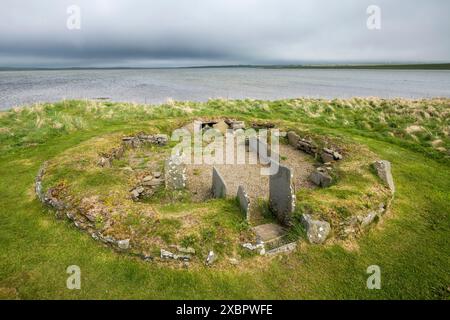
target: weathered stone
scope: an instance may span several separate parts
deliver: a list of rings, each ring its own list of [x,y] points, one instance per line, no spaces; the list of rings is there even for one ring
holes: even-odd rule
[[[286,229],[279,225],[280,224],[270,223],[266,223],[268,224],[264,224],[253,227],[252,230],[255,232],[257,240],[261,243],[272,242],[282,237],[286,234]]]
[[[210,250],[206,259],[206,263],[207,265],[211,265],[216,259],[216,257],[215,253],[211,250],[211,252]]]
[[[329,222],[317,220],[313,220],[310,215],[306,214],[302,214],[302,222],[306,229],[307,233],[307,237],[310,242],[316,244],[322,244],[326,239],[331,229]]]
[[[246,192],[245,193],[244,187],[240,185],[238,188],[237,194],[237,198],[238,198],[241,210],[243,211],[246,217],[246,220],[249,221],[250,219],[250,198]]]
[[[166,250],[162,249],[160,249],[160,255],[161,259],[172,259],[174,258],[174,254]]]
[[[222,120],[217,123],[213,125],[213,128],[217,130],[223,134],[224,136],[229,128],[229,126],[225,123],[226,122]]]
[[[310,174],[309,179],[311,181],[318,186],[325,188],[332,184],[332,177],[326,173],[317,170],[315,171]]]
[[[153,176],[151,175],[149,175],[145,177],[141,180],[144,182],[147,182],[152,180],[153,178]]]
[[[226,184],[224,180],[218,171],[215,167],[213,167],[212,182],[212,193],[214,198],[225,198],[227,194],[227,188]]]
[[[160,255],[161,259],[170,259],[177,260],[188,261],[190,260],[190,256],[188,255],[178,255],[166,250],[162,249],[160,249]]]
[[[297,246],[297,242],[293,242],[270,250],[265,253],[267,255],[274,255],[276,254],[289,252],[295,250]]]
[[[317,147],[314,143],[314,142],[306,140],[301,138],[298,142],[297,147],[302,151],[308,154],[315,155],[317,152]]]
[[[266,251],[265,250],[264,242],[260,241],[255,245],[254,245],[250,243],[246,243],[242,244],[242,248],[243,247],[251,251],[258,250],[260,255],[264,255]]]
[[[125,250],[129,249],[130,245],[130,239],[125,239],[123,240],[119,240],[117,243],[118,247],[123,250]]]
[[[182,189],[186,187],[186,182],[187,178],[186,173],[186,167],[182,160],[181,156],[177,155],[172,155],[166,160],[165,167],[165,180],[166,188],[176,190]]]
[[[145,190],[144,187],[140,186],[139,186],[135,188],[131,191],[131,196],[133,200],[138,200],[142,194],[143,194]]]
[[[335,151],[336,152],[333,152],[334,161],[335,160],[339,160],[343,159],[343,156],[339,153]]]
[[[380,160],[375,162],[374,161],[374,166],[380,179],[385,183],[385,185],[389,187],[392,193],[396,192],[395,191],[395,187],[391,171],[391,164],[389,161],[385,160]]]
[[[287,137],[290,145],[295,148],[298,148],[298,144],[300,140],[300,138],[294,131],[290,131],[287,133]]]
[[[110,158],[102,157],[101,157],[98,163],[101,167],[110,167],[111,165],[111,160]]]
[[[42,180],[47,166],[47,162],[44,162],[44,163],[39,170],[37,175],[35,179],[35,192],[38,198],[41,202],[45,202],[45,196],[42,185]]]
[[[244,129],[245,129],[245,125],[244,121],[240,121],[235,120],[231,121],[230,125],[231,129],[235,130]]]
[[[56,188],[49,188],[46,193],[44,197],[44,203],[45,203],[54,209],[58,211],[61,211],[65,209],[66,207],[65,203],[62,201],[56,198],[57,191]]]
[[[239,264],[239,260],[235,258],[229,258],[229,260],[230,264],[234,265],[238,265]]]
[[[135,189],[131,191],[131,196],[133,200],[137,200],[140,196],[140,193]]]
[[[156,178],[160,178],[161,176],[161,172],[157,171],[159,172],[153,172],[153,176]]]
[[[375,220],[378,215],[378,213],[374,211],[370,211],[367,215],[364,216],[359,218],[359,219],[361,222],[361,227],[363,227],[363,228],[368,226]]]
[[[333,161],[341,160],[343,157],[340,153],[334,150],[327,148],[323,148],[321,154],[321,158],[323,163],[330,163]]]
[[[270,208],[275,215],[282,224],[289,225],[291,220],[291,215],[295,208],[295,196],[294,191],[292,185],[292,174],[290,169],[284,166],[279,165],[278,172],[274,174],[269,177],[269,204]]]
[[[163,134],[156,134],[155,136],[154,134],[154,139],[155,143],[161,146],[167,145],[168,141],[169,140],[167,135]]]
[[[327,152],[323,151],[321,154],[321,159],[323,163],[328,163],[334,161],[334,157],[332,153],[331,154]]]

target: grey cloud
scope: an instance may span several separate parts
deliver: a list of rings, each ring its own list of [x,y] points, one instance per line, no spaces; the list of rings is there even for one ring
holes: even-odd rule
[[[417,61],[450,61],[450,41],[447,33],[450,28],[450,22],[446,15],[450,10],[450,2],[443,0],[420,1],[394,0],[305,0],[193,0],[189,1],[175,0],[145,1],[141,0],[54,0],[26,1],[22,0],[1,0],[0,21],[0,66],[21,65],[62,66],[106,66],[110,65],[143,66],[220,64],[237,64],[346,62]],[[382,30],[369,32],[366,27],[366,9],[371,3],[382,7]],[[70,31],[66,27],[66,8],[73,3],[81,7],[81,30]]]

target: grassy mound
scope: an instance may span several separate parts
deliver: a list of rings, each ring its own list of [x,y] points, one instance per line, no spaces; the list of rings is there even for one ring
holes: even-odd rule
[[[0,177],[0,190],[2,197],[0,204],[0,296],[6,298],[270,298],[371,298],[375,299],[404,298],[449,299],[449,272],[450,199],[449,140],[449,99],[411,101],[405,100],[357,99],[328,101],[322,100],[295,99],[279,101],[231,101],[213,100],[206,103],[171,103],[159,106],[151,106],[84,101],[65,101],[55,104],[45,104],[0,113]],[[379,157],[391,161],[397,189],[395,202],[387,219],[356,241],[350,249],[337,244],[326,246],[301,245],[293,254],[274,258],[264,263],[258,256],[246,264],[219,269],[202,267],[186,270],[172,270],[115,252],[94,243],[89,235],[81,233],[65,220],[58,220],[48,213],[36,199],[33,188],[35,176],[42,162],[58,158],[71,162],[70,153],[79,148],[88,156],[87,142],[139,131],[167,132],[181,124],[179,119],[202,116],[220,116],[239,117],[245,120],[260,119],[302,132],[333,137],[360,145]],[[366,193],[371,190],[339,190],[337,183],[334,192],[327,194],[328,190],[320,190],[318,195],[298,194],[306,201],[312,202],[309,209],[320,208],[324,200],[329,207],[359,192]],[[202,213],[201,205],[193,208],[209,223],[224,223],[220,214],[237,212],[235,205],[229,201],[218,200],[212,204],[213,210]],[[95,190],[99,181],[108,182],[113,189],[118,181],[96,175],[94,168],[81,180],[74,169],[74,190],[91,190],[101,194],[101,190]],[[66,289],[66,267],[75,264],[81,267],[82,274],[82,290]],[[382,290],[366,289],[367,266],[379,264],[382,274]],[[160,205],[160,215],[186,211],[169,203]],[[342,171],[340,182],[360,183]],[[347,213],[336,207],[329,216]],[[367,179],[375,179],[368,167]],[[60,172],[61,176],[70,177],[69,172]],[[124,174],[122,182],[127,183],[129,178]],[[79,166],[73,158],[73,167]],[[356,164],[359,153],[355,151]]]

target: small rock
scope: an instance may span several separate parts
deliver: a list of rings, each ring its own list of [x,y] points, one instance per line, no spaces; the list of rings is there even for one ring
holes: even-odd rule
[[[318,186],[322,187],[323,188],[330,186],[332,182],[332,177],[325,172],[322,171],[326,171],[325,169],[321,170],[321,168],[319,168],[311,174],[308,179]]]
[[[169,139],[167,135],[165,134],[156,134],[154,137],[155,140],[157,144],[162,146],[167,145]]]
[[[307,236],[308,240],[312,243],[318,244],[322,244],[326,239],[331,229],[329,222],[317,220],[313,220],[310,215],[306,214],[302,214],[302,222],[305,226],[307,231]]]
[[[298,143],[300,139],[300,137],[293,131],[289,131],[287,134],[288,139],[289,143],[292,147],[296,148],[298,147]]]
[[[235,121],[237,120],[230,122],[230,125],[233,130],[244,129],[245,129],[245,122],[243,121]]]
[[[153,176],[156,178],[160,178],[161,176],[161,172],[153,172]]]
[[[264,242],[261,241],[259,242],[255,245],[254,245],[250,243],[246,243],[242,244],[242,248],[243,247],[249,250],[253,251],[259,249],[264,249]]]
[[[125,250],[129,249],[130,245],[130,239],[125,239],[123,240],[119,240],[117,243],[118,247],[123,250]]]
[[[328,153],[326,152],[322,152],[321,154],[321,158],[323,163],[328,163],[334,161],[334,158],[333,154]]]
[[[334,161],[335,160],[342,160],[343,156],[339,153],[337,152],[333,152]]]
[[[151,175],[147,175],[149,176],[144,177],[142,181],[145,182],[151,181],[153,178],[153,176]]]
[[[225,121],[222,120],[217,123],[213,125],[213,128],[217,130],[223,134],[224,135],[227,131],[229,128],[227,124],[226,125]]]
[[[132,199],[137,200],[139,198],[140,194],[140,193],[135,190],[133,190],[132,189],[131,194]]]
[[[109,158],[103,157],[101,157],[99,161],[99,165],[102,167],[107,167],[111,166],[111,162]]]
[[[207,266],[208,265],[210,265],[216,260],[216,256],[215,253],[211,250],[212,251],[209,251],[206,261]]]
[[[235,258],[229,258],[229,260],[230,264],[234,265],[238,265],[239,264],[239,260]]]
[[[266,252],[267,255],[274,255],[280,253],[289,252],[295,250],[297,246],[297,242],[293,242],[273,249]]]
[[[172,259],[174,258],[174,254],[166,250],[162,249],[160,249],[160,255],[161,259]]]
[[[366,227],[372,223],[378,215],[377,212],[371,211],[365,216],[360,218],[361,223],[361,227]]]

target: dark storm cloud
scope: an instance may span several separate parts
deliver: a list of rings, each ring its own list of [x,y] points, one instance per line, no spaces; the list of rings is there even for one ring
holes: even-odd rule
[[[450,2],[443,0],[426,1],[376,0],[305,0],[161,0],[157,1],[129,0],[44,0],[37,1],[12,0],[0,0],[0,66],[109,66],[113,65],[138,66],[229,64],[344,62],[450,61],[449,20],[446,15],[450,12]],[[379,5],[382,15],[381,30],[371,31],[366,28],[366,9],[370,4]],[[67,7],[74,4],[81,8],[81,30],[67,30],[66,23],[68,16]]]

